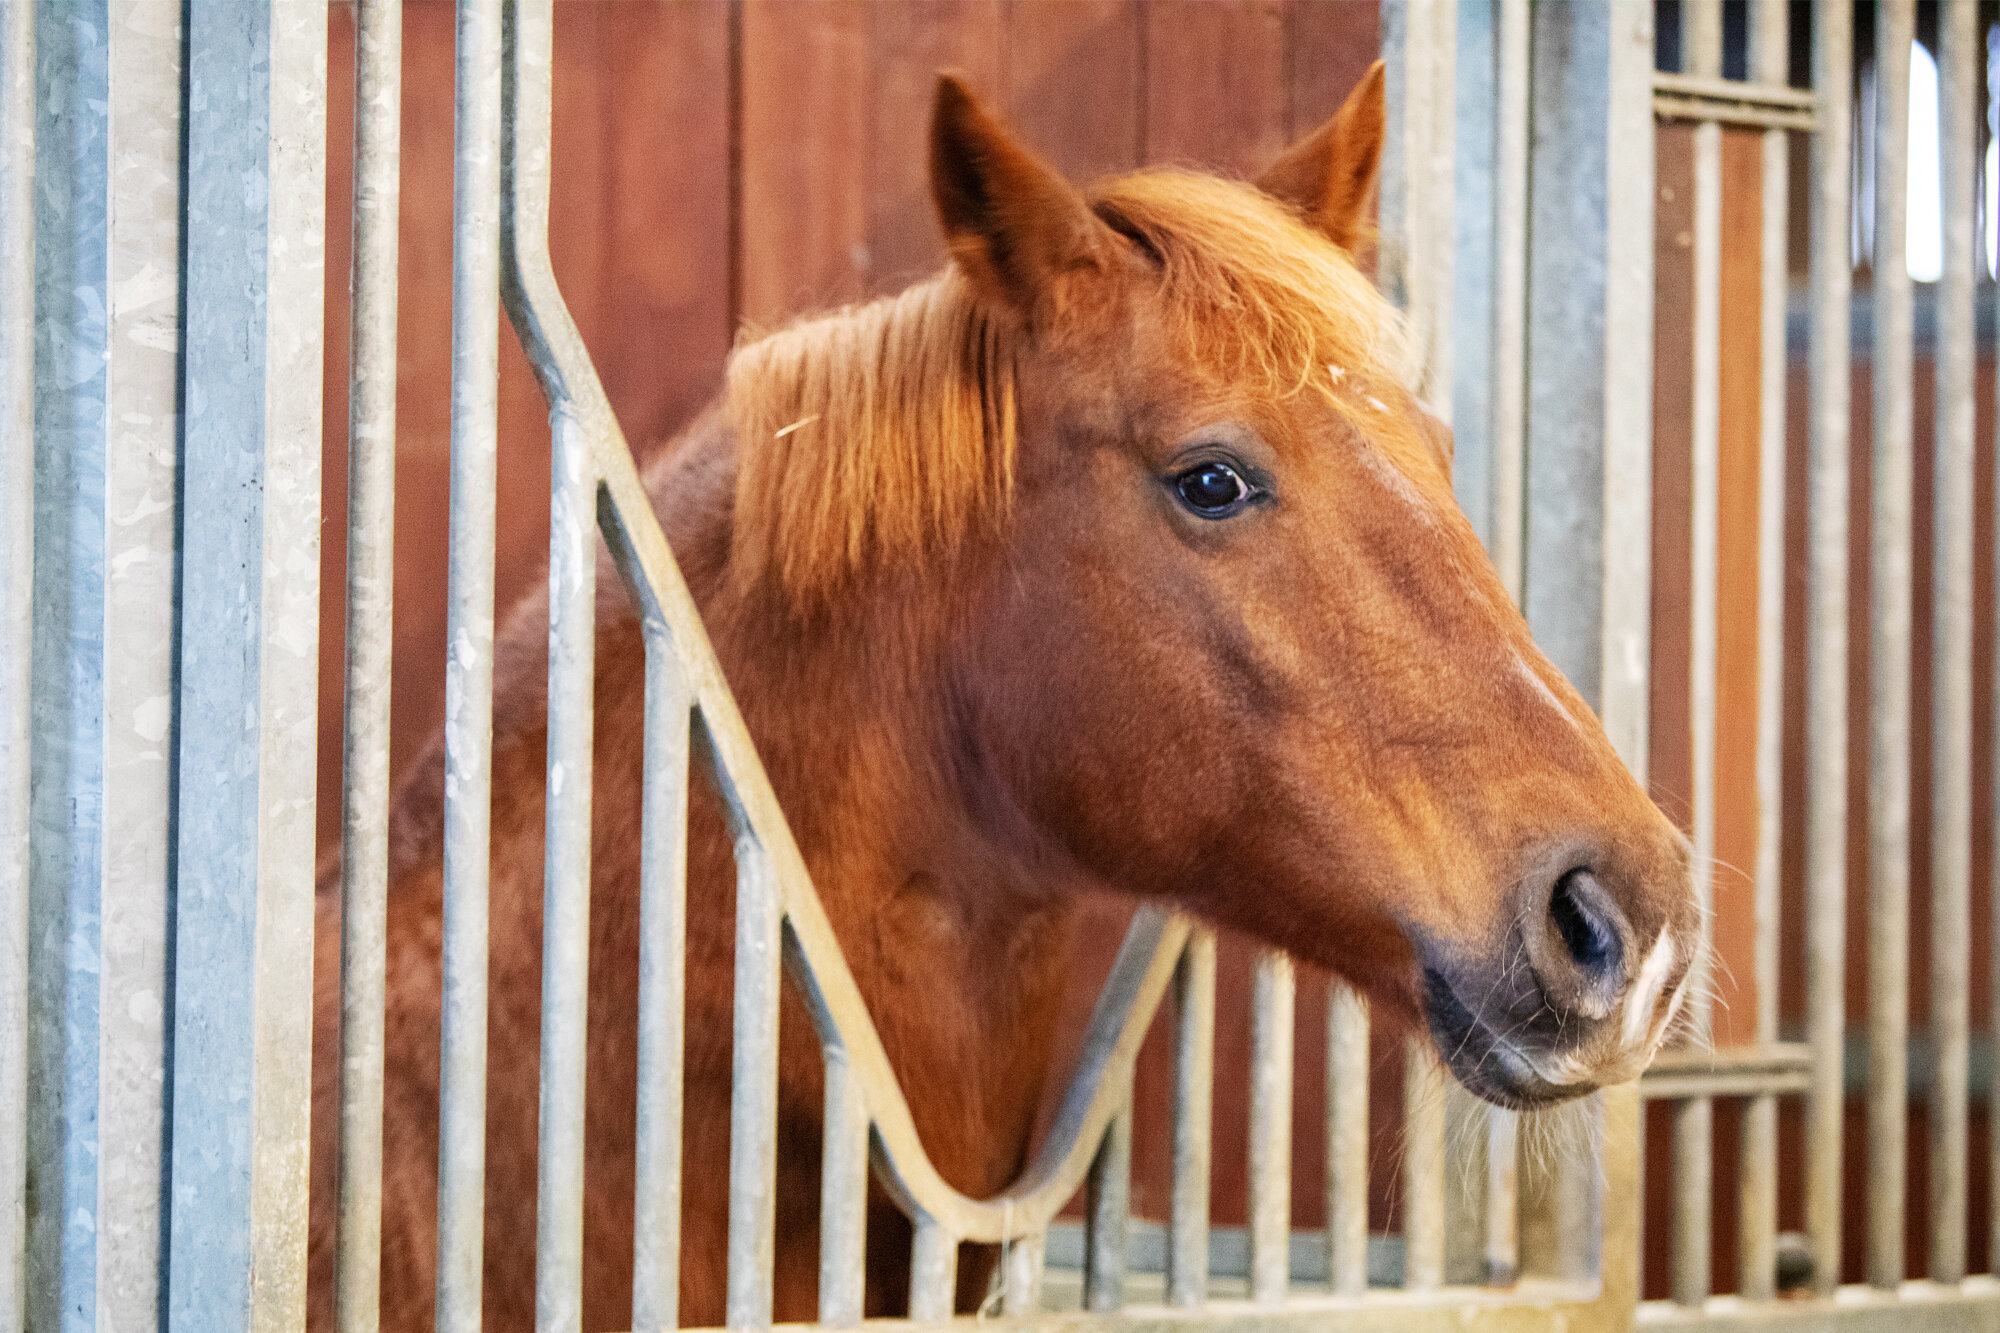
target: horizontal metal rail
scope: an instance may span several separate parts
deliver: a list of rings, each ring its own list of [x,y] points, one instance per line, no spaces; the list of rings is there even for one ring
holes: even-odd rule
[[[1654,76],[1653,111],[1658,118],[1805,131],[1817,129],[1816,95],[1810,89],[1795,89],[1778,83],[1737,81],[1711,75],[1658,72]]]

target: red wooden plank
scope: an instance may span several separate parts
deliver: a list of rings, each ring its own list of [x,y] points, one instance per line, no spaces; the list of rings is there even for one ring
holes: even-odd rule
[[[1144,11],[1146,160],[1192,164],[1229,175],[1252,176],[1277,155],[1286,143],[1285,10],[1281,0],[1234,0],[1227,4],[1205,0],[1157,0]]]

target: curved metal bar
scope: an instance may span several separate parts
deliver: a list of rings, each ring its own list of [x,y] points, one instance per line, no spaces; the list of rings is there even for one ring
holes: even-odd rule
[[[549,198],[549,92],[552,0],[511,0],[507,7],[504,81],[515,103],[503,139],[502,298],[553,412],[573,421],[590,449],[601,489],[600,513],[627,579],[640,591],[644,621],[672,642],[711,748],[717,790],[768,858],[784,910],[786,961],[825,1045],[841,1050],[874,1129],[875,1167],[900,1206],[963,1241],[996,1242],[1038,1233],[1080,1186],[1122,1094],[1145,1030],[1169,984],[1191,927],[1185,919],[1148,906],[1137,914],[1098,1001],[1075,1071],[1044,1147],[1015,1183],[991,1201],[972,1200],[945,1183],[921,1145],[913,1118],[708,639],[699,614],[648,500],[633,459],[555,279],[547,246]]]

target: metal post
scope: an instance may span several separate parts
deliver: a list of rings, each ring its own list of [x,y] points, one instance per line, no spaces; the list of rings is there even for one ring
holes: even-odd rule
[[[1715,776],[1719,543],[1721,182],[1721,125],[1710,119],[1694,130],[1693,203],[1694,220],[1693,365],[1691,523],[1690,725],[1692,736],[1691,813],[1694,881],[1702,937],[1686,1004],[1691,1041],[1710,1041],[1711,1015],[1707,974],[1711,952],[1715,845]],[[1673,1295],[1681,1304],[1699,1306],[1709,1294],[1712,1181],[1712,1101],[1693,1097],[1674,1108]],[[1713,78],[1721,75],[1722,20],[1720,0],[1691,0],[1682,13],[1689,73]]]
[[[183,527],[175,911],[169,1324],[177,1330],[298,1328],[305,1319],[306,1155],[311,1069],[321,350],[323,292],[325,7],[298,0],[268,6],[188,6],[183,511],[202,518]]]
[[[1758,821],[1754,887],[1755,1040],[1766,1046],[1778,1039],[1780,852],[1782,821],[1785,492],[1785,439],[1788,133],[1774,128],[1763,133],[1761,174],[1758,576],[1758,676],[1756,754]],[[1759,1301],[1775,1296],[1777,1176],[1775,1096],[1761,1095],[1745,1103],[1740,1155],[1740,1293]],[[1788,78],[1788,7],[1783,0],[1757,0],[1752,23],[1754,73],[1758,82],[1782,86]]]
[[[1289,1282],[1289,1266],[1291,1114],[1295,983],[1291,958],[1273,949],[1259,952],[1253,974],[1249,1132],[1249,1200],[1250,1294],[1253,1301],[1267,1306],[1284,1302]]]
[[[501,17],[499,0],[459,0],[456,23],[451,470],[446,687],[446,789],[443,838],[443,988],[436,1326],[442,1333],[477,1333],[481,1318],[484,1190],[492,720],[500,229]]]
[[[1875,207],[1873,282],[1874,326],[1869,682],[1869,837],[1868,1282],[1881,1289],[1894,1289],[1904,1277],[1910,799],[1910,647],[1912,619],[1912,293],[1906,262],[1909,51],[1914,38],[1915,0],[1882,0],[1876,14]]]
[[[356,18],[353,232],[342,822],[340,1213],[335,1301],[339,1333],[373,1333],[379,1326],[382,1180],[391,666],[393,630],[397,244],[400,186],[401,0],[362,0]]]
[[[1175,973],[1176,1009],[1173,1184],[1166,1283],[1168,1302],[1181,1307],[1199,1307],[1207,1298],[1216,948],[1214,932],[1198,928],[1189,938]]]
[[[1369,1005],[1363,994],[1336,977],[1328,985],[1326,1076],[1327,1158],[1326,1199],[1329,1286],[1335,1295],[1358,1297],[1367,1289],[1369,1129]]]
[[[949,1319],[955,1310],[958,1240],[928,1215],[916,1218],[912,1257],[911,1291],[909,1317],[912,1321],[927,1322]]]
[[[1967,1072],[1969,1041],[1972,801],[1973,501],[1975,482],[1974,203],[1979,161],[1977,122],[1979,37],[1973,0],[1952,0],[1940,7],[1940,151],[1944,266],[1939,287],[1934,488],[1932,792],[1931,857],[1931,1022],[1937,1045],[1936,1084],[1930,1108],[1930,1275],[1936,1282],[1955,1283],[1965,1275],[1967,1259]]]
[[[745,829],[737,835],[736,931],[726,1321],[730,1329],[766,1328],[772,1321],[775,1210],[781,921],[779,886],[766,852]]]
[[[1041,1304],[1041,1287],[1045,1261],[1046,1231],[1037,1230],[1005,1242],[1002,1254],[1002,1314],[1012,1318],[1024,1318],[1038,1312]]]
[[[1812,140],[1810,497],[1808,506],[1810,586],[1807,698],[1807,828],[1808,1038],[1812,1053],[1812,1084],[1808,1102],[1806,1201],[1815,1293],[1831,1296],[1839,1281],[1844,1092],[1848,614],[1850,324],[1850,199],[1852,15],[1848,6],[1830,5],[1816,11],[1813,29],[1813,79],[1818,99],[1817,128]]]
[[[818,1322],[825,1327],[844,1328],[860,1324],[863,1314],[869,1122],[861,1088],[844,1049],[829,1046],[825,1053],[825,1079],[821,1207]]]
[[[1403,1091],[1405,1148],[1403,1158],[1405,1288],[1415,1291],[1434,1291],[1443,1285],[1445,1254],[1445,1098],[1443,1070],[1427,1038],[1415,1035],[1405,1042]]]
[[[0,3],[0,1325],[25,1328],[27,1293],[25,1270],[29,1022],[28,999],[30,768],[30,652],[33,611],[35,256],[33,183],[35,171],[35,6],[27,0]]]
[[[1132,1112],[1129,1090],[1123,1107],[1110,1124],[1093,1162],[1087,1184],[1086,1240],[1084,1279],[1084,1305],[1089,1311],[1112,1312],[1123,1307],[1129,1206],[1132,1141]]]

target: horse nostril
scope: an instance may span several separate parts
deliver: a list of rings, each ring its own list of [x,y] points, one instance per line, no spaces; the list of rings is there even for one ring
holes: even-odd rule
[[[1577,867],[1566,872],[1556,883],[1550,901],[1550,916],[1572,959],[1583,972],[1593,978],[1602,977],[1616,970],[1621,960],[1622,948],[1619,934],[1602,905],[1604,891],[1589,868]]]

